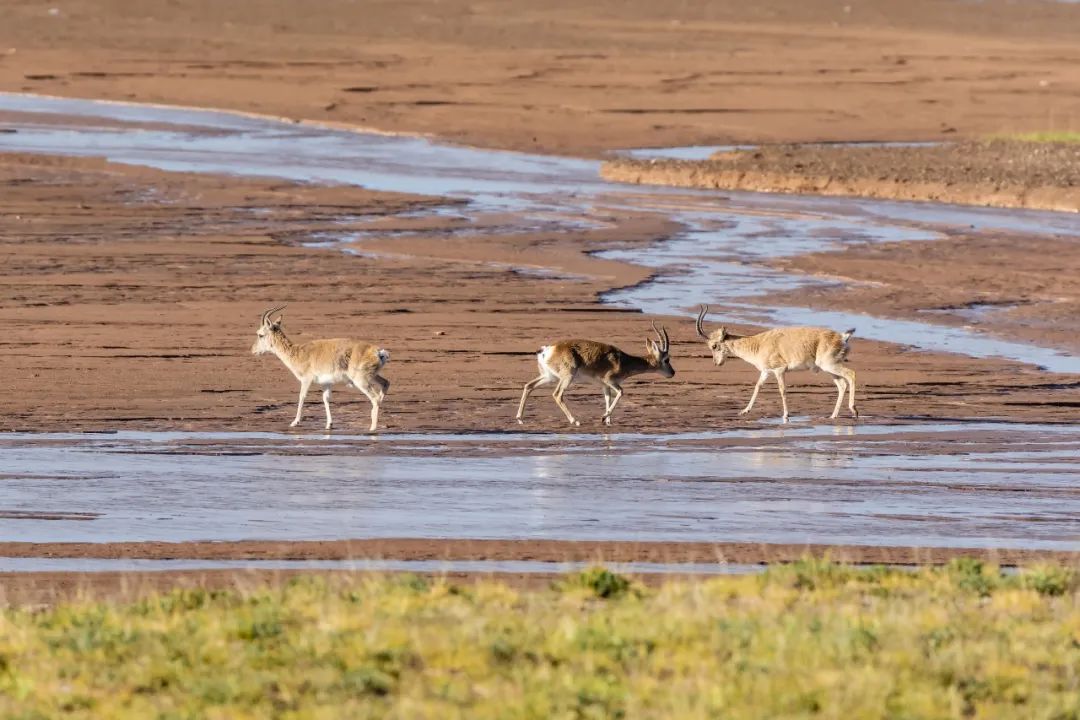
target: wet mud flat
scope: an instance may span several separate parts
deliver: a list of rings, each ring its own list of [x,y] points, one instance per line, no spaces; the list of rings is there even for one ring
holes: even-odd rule
[[[704,159],[618,157],[604,162],[601,175],[612,181],[725,190],[860,197],[912,201],[925,201],[1071,212],[1080,212],[1080,143],[994,140],[932,144],[864,144],[860,143],[764,145],[750,148],[721,150]]]

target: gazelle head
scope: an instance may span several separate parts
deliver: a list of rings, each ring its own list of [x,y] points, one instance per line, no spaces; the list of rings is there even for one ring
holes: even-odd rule
[[[709,308],[709,305],[702,305],[696,321],[696,327],[698,335],[705,339],[709,348],[712,353],[715,364],[719,366],[723,364],[729,354],[729,350],[725,341],[729,336],[725,327],[721,327],[710,334],[706,334],[703,328],[703,322]]]
[[[253,355],[257,355],[271,353],[274,351],[272,341],[273,336],[281,331],[282,316],[279,316],[276,321],[271,320],[271,315],[276,312],[283,310],[285,306],[281,306],[267,311],[263,313],[255,342],[252,346],[251,351]]]
[[[675,369],[671,366],[669,353],[670,343],[666,328],[660,328],[659,330],[653,322],[652,326],[657,335],[657,340],[646,339],[646,346],[650,362],[664,378],[672,378],[675,374]]]

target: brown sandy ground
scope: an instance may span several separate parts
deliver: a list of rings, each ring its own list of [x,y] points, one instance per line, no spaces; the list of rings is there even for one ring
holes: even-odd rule
[[[672,228],[650,217],[616,216],[609,227],[587,232],[449,234],[425,221],[386,215],[423,201],[347,188],[306,187],[268,181],[172,174],[78,160],[34,160],[7,155],[0,164],[0,347],[6,369],[0,378],[0,429],[35,431],[142,429],[288,430],[298,385],[276,358],[248,354],[260,312],[272,304],[289,302],[285,328],[296,341],[343,335],[378,341],[394,355],[385,373],[393,384],[382,421],[388,431],[519,429],[512,421],[522,384],[535,375],[534,353],[541,344],[569,335],[603,338],[634,352],[648,333],[648,317],[597,305],[598,292],[646,279],[646,270],[585,255],[584,250],[657,240]],[[1074,421],[1076,409],[1061,405],[1062,388],[1075,388],[1079,378],[1045,373],[1016,363],[910,351],[899,345],[857,341],[852,358],[861,379],[859,403],[866,422],[913,417]],[[715,369],[688,316],[665,320],[671,331],[676,378],[632,380],[616,417],[616,429],[655,431],[743,427],[780,412],[776,393],[763,393],[753,419],[737,417],[757,374],[745,363]],[[363,218],[338,225],[340,217],[374,213],[380,229],[411,228],[417,232],[360,245],[398,253],[377,259],[299,246],[315,232],[361,226]],[[792,375],[790,399],[794,414],[825,415],[836,390],[818,375]],[[369,405],[359,394],[342,388],[334,395],[336,430],[350,432],[362,429]],[[565,422],[546,393],[536,393],[525,430],[562,430]],[[600,393],[585,383],[567,393],[587,428],[600,429]],[[318,397],[312,393],[300,432],[321,432],[323,417]],[[535,277],[495,263],[551,268],[574,277]],[[1003,270],[1017,258],[1002,256]]]
[[[702,188],[884,198],[1077,212],[1080,208],[1080,143],[1050,143],[995,140],[924,146],[890,146],[782,145],[716,153],[708,160],[698,161],[619,158],[604,162],[601,175],[612,181]]]
[[[587,562],[716,563],[749,564],[793,562],[803,557],[828,557],[837,562],[861,564],[940,564],[958,557],[976,558],[1002,566],[1026,565],[1041,561],[1080,565],[1080,552],[1026,549],[987,549],[946,547],[860,546],[742,542],[668,542],[636,541],[438,539],[414,538],[364,538],[358,539],[318,541],[279,541],[52,543],[0,542],[0,557],[177,560],[338,560],[363,559],[418,561],[463,560],[561,562]]]
[[[469,144],[570,154],[593,154],[620,147],[837,140],[932,140],[1026,130],[1080,130],[1080,5],[1054,2],[896,0],[778,0],[663,3],[649,0],[534,1],[320,0],[71,0],[57,5],[30,0],[6,0],[0,22],[0,90],[215,107],[437,135]]]
[[[35,608],[71,601],[96,601],[123,602],[158,593],[185,588],[245,590],[279,586],[299,576],[315,573],[330,582],[340,578],[345,583],[356,579],[358,571],[310,570],[230,570],[155,571],[135,572],[24,572],[0,573],[0,606]],[[548,587],[560,576],[556,573],[480,573],[438,572],[409,574],[460,584],[491,580],[526,589],[540,589]],[[637,577],[647,584],[658,585],[667,580],[691,577],[666,574],[644,574]],[[375,579],[387,573],[363,572],[363,576]]]
[[[571,541],[522,540],[518,541],[401,539],[388,538],[317,542],[139,543],[0,543],[0,557],[18,557],[295,560],[366,558],[388,560],[464,560],[610,563],[635,562],[756,564],[788,562],[807,557],[825,558],[844,563],[921,565],[940,564],[962,556],[1005,567],[1026,566],[1045,562],[1080,567],[1080,553],[1028,550],[987,550],[948,548],[797,545],[734,543]],[[176,570],[121,572],[0,572],[0,605],[23,606],[45,605],[72,599],[121,601],[175,588],[246,588],[280,584],[306,572],[347,579],[360,574],[377,578],[382,571],[286,570],[247,569],[243,570]],[[435,571],[412,573],[464,583],[493,579],[518,587],[545,588],[560,576],[552,572],[531,573]],[[678,573],[632,573],[648,585],[659,585],[672,580],[707,576]]]
[[[1074,237],[1018,238],[1012,235],[959,233],[941,241],[872,244],[778,260],[773,264],[785,270],[821,276],[857,279],[857,283],[771,296],[769,300],[781,304],[799,304],[824,309],[860,310],[872,306],[879,315],[977,328],[1007,339],[1056,347],[1080,356],[1080,245]],[[1080,407],[1080,393],[1075,386],[1062,401],[1071,400],[1071,407]]]

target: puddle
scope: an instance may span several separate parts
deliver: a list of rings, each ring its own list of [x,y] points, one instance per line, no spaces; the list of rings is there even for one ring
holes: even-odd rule
[[[934,239],[947,230],[976,228],[1035,233],[1080,235],[1080,218],[1066,214],[800,196],[724,193],[613,184],[599,178],[599,162],[442,145],[423,138],[348,131],[213,111],[42,97],[0,93],[0,111],[11,115],[4,125],[17,132],[0,134],[0,150],[93,156],[163,169],[279,177],[301,181],[355,184],[378,190],[437,195],[467,200],[469,205],[423,211],[473,220],[490,213],[516,213],[523,230],[540,227],[571,232],[605,223],[612,210],[652,211],[677,221],[686,229],[670,240],[638,250],[602,254],[657,269],[657,280],[608,294],[606,301],[658,313],[683,314],[703,302],[729,307],[728,322],[766,322],[856,327],[859,337],[890,341],[918,339],[918,347],[979,357],[997,356],[1039,365],[1054,372],[1080,372],[1080,360],[1060,352],[992,338],[985,333],[927,323],[888,321],[867,316],[764,306],[753,299],[823,281],[770,269],[760,263],[775,257],[819,251],[852,243]],[[693,147],[631,152],[693,157],[717,148]],[[362,234],[316,238],[319,244],[363,238]]]
[[[662,541],[725,541],[1057,549],[1080,549],[1080,521],[1075,511],[1080,495],[1080,429],[1072,426],[1039,426],[1003,423],[964,423],[949,425],[854,426],[808,425],[707,433],[544,436],[524,433],[358,436],[300,436],[271,433],[223,433],[7,434],[0,436],[0,509],[9,514],[0,523],[0,541],[89,542],[274,539],[291,540],[396,537],[455,538],[531,538]]]
[[[703,145],[676,147],[635,148],[617,153],[615,155],[624,155],[635,159],[680,160],[699,161],[708,159],[717,152],[727,152],[753,150],[760,146],[749,144]],[[929,147],[939,144],[935,142],[899,142],[857,141],[846,142],[798,143],[807,146],[830,146],[879,147]]]
[[[455,560],[421,561],[385,560],[301,561],[205,560],[102,559],[72,558],[0,558],[0,572],[152,572],[210,570],[251,570],[255,571],[328,570],[364,572],[462,573],[485,574],[491,573],[544,574],[575,572],[597,565],[597,563],[524,561],[469,561]],[[719,575],[744,574],[763,572],[767,566],[761,565],[715,563],[672,563],[633,562],[629,563],[601,563],[614,572],[630,574]]]
[[[994,315],[998,313],[1006,313],[1022,306],[1019,302],[1006,302],[1004,303],[973,303],[965,306],[955,307],[927,308],[919,312],[934,315],[939,315],[959,318],[968,323],[977,325],[987,321]]]

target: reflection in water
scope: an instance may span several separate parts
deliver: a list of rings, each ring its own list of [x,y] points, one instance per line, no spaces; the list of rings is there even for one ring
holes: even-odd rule
[[[774,449],[758,449],[745,453],[747,459],[746,466],[747,471],[758,471],[769,477],[782,477],[785,473],[797,477],[796,473],[809,473],[811,477],[815,477],[817,472],[852,467],[855,456],[854,446],[843,446],[827,452],[815,450],[793,450],[785,452],[778,452]]]

